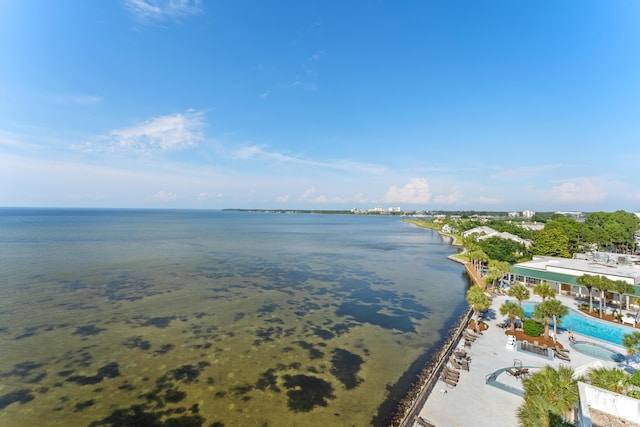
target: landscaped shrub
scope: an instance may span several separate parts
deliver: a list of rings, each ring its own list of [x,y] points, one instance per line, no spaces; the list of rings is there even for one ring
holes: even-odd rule
[[[544,327],[541,323],[536,321],[532,319],[525,319],[523,322],[523,332],[527,335],[534,337],[541,336],[544,331]]]

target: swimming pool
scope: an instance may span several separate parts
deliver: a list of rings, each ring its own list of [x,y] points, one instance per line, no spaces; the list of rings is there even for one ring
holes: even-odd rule
[[[584,354],[603,360],[617,362],[623,362],[625,359],[624,355],[609,348],[605,346],[590,342],[582,341],[577,341],[574,343],[570,343],[570,346],[575,350]]]
[[[634,331],[634,328],[613,324],[613,323],[590,318],[570,308],[569,314],[561,319],[558,325],[558,330],[570,330],[580,334],[589,336],[612,343],[619,346],[623,346],[622,344],[623,336]],[[526,316],[530,317],[536,303],[528,302],[523,302],[522,306]]]

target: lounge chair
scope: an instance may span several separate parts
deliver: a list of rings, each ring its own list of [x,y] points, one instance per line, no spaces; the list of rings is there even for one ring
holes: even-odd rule
[[[471,357],[463,350],[462,350],[454,353],[456,358],[460,360],[465,360],[470,362],[471,361]]]
[[[564,361],[570,362],[571,361],[569,356],[563,353],[555,351],[555,357]]]
[[[457,385],[457,381],[456,381],[446,378],[442,379],[441,379],[444,383],[451,387],[455,387]]]
[[[452,380],[457,382],[459,379],[459,374],[457,375],[451,372],[443,372],[440,377],[442,378],[440,379],[447,379]]]
[[[517,369],[510,368],[506,370],[507,373],[515,377],[519,376],[518,375],[518,373]]]
[[[462,359],[460,362],[463,370],[468,371],[469,371],[469,365],[467,361],[467,360]]]
[[[460,372],[453,369],[451,369],[446,366],[445,366],[443,370],[443,371],[446,375],[451,376],[458,378],[460,376]]]
[[[455,359],[451,356],[449,357],[449,361],[454,368],[460,371],[461,367]]]
[[[570,351],[559,346],[560,345],[555,345],[555,351],[559,353],[562,353],[568,356],[568,355]]]
[[[464,347],[471,347],[472,343],[472,341],[465,338]]]

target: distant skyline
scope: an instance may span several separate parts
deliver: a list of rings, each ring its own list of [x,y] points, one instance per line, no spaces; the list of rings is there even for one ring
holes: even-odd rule
[[[0,206],[167,208],[343,209],[400,206],[403,210],[552,211],[640,211],[640,2],[628,0],[594,1],[429,0],[340,2],[331,0],[291,1],[106,0],[97,2],[66,0],[8,0],[0,2]]]

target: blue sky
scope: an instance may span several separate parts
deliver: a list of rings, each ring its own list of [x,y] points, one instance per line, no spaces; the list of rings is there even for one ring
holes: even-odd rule
[[[399,206],[404,209],[640,211],[640,2],[633,0],[546,0],[269,1],[123,0],[85,1],[0,0],[0,206],[337,209]]]

